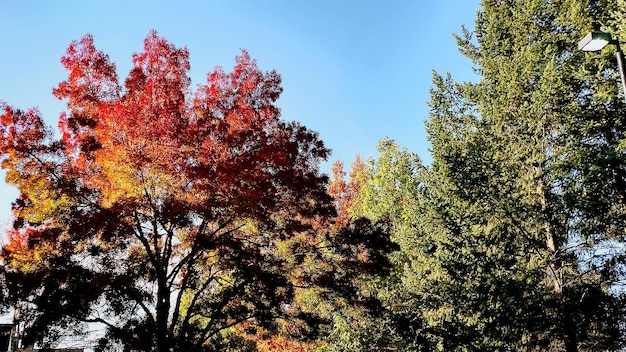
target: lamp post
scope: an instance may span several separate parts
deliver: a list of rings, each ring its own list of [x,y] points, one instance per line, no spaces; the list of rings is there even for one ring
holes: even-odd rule
[[[579,41],[578,46],[581,51],[598,51],[605,47],[608,44],[612,44],[616,46],[616,51],[615,55],[617,60],[618,68],[620,73],[621,81],[624,96],[624,100],[626,103],[626,80],[625,75],[626,75],[623,62],[624,61],[623,54],[620,47],[619,40],[616,38],[612,38],[609,33],[601,32],[589,32],[583,39]]]

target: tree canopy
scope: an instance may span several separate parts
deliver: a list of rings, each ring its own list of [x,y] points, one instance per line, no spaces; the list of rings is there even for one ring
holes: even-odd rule
[[[263,72],[245,50],[241,52],[231,73],[218,67],[194,90],[190,89],[188,50],[176,47],[152,31],[144,41],[143,51],[133,55],[133,67],[123,84],[119,82],[115,66],[104,53],[96,49],[90,34],[70,44],[61,60],[70,75],[53,90],[55,97],[66,101],[68,110],[59,116],[60,140],[44,123],[37,109],[19,110],[3,102],[0,106],[0,157],[9,182],[21,192],[13,204],[15,222],[2,253],[9,302],[18,307],[27,327],[27,339],[52,343],[62,331],[77,329],[87,322],[102,324],[107,331],[99,346],[103,349],[120,343],[127,349],[153,351],[246,349],[241,326],[273,331],[289,322],[293,328],[289,336],[312,340],[325,317],[296,307],[298,292],[320,286],[332,291],[332,282],[297,273],[303,262],[297,257],[316,255],[329,272],[340,267],[342,257],[333,250],[359,245],[361,237],[353,230],[346,236],[322,233],[318,224],[334,221],[335,208],[326,190],[328,177],[319,171],[319,165],[330,153],[316,133],[298,123],[283,121],[275,103],[282,91],[280,76],[275,71]],[[305,240],[327,236],[329,244],[322,254],[317,242],[306,244]],[[359,260],[352,258],[348,271],[357,269]],[[359,250],[379,250],[365,244]]]
[[[460,52],[471,61],[477,80],[458,83],[452,76],[433,72],[429,118],[426,125],[432,156],[431,164],[386,137],[378,144],[379,155],[364,162],[358,156],[348,172],[341,161],[333,163],[330,179],[319,169],[330,153],[316,133],[298,123],[283,121],[275,103],[282,91],[278,73],[262,71],[244,50],[229,73],[218,67],[194,90],[190,89],[188,52],[152,32],[145,40],[143,52],[133,55],[133,67],[123,85],[119,82],[114,64],[94,46],[91,35],[72,43],[61,60],[70,76],[52,91],[69,109],[59,117],[59,140],[34,109],[24,111],[0,103],[0,158],[9,182],[21,191],[13,206],[15,222],[1,254],[0,303],[17,307],[27,325],[28,338],[47,345],[68,329],[80,330],[80,323],[100,323],[107,331],[97,348],[151,351],[362,351],[385,350],[420,351],[616,351],[626,347],[626,295],[624,291],[626,208],[626,107],[611,46],[596,54],[578,51],[576,42],[591,30],[603,30],[626,39],[625,0],[482,0],[473,31],[464,28],[456,38]]]
[[[457,37],[460,52],[470,59],[478,78],[476,82],[457,82],[449,75],[434,74],[427,131],[432,147],[432,163],[424,166],[418,157],[387,139],[381,140],[378,157],[367,162],[359,194],[352,203],[351,214],[390,219],[392,239],[400,245],[400,252],[393,256],[399,281],[388,282],[389,291],[378,292],[399,330],[412,331],[398,344],[409,350],[493,350],[530,350],[575,351],[619,350],[624,344],[624,293],[620,285],[623,277],[624,193],[624,104],[614,60],[609,49],[603,54],[583,54],[575,45],[591,29],[621,33],[619,26],[599,28],[598,23],[621,23],[624,8],[611,1],[496,1],[484,0],[473,31],[465,30]]]

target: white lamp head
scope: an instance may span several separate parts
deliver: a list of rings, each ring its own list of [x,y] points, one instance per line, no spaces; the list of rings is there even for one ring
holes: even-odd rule
[[[608,44],[612,41],[611,35],[609,33],[601,32],[589,32],[578,44],[578,48],[583,51],[598,51]]]

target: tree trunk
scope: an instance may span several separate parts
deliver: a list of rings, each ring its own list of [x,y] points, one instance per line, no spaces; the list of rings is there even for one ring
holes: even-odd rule
[[[158,286],[156,310],[156,352],[170,352],[171,350],[170,342],[167,326],[168,328],[168,323],[170,304],[170,292],[167,286],[167,281],[164,273],[159,273]]]

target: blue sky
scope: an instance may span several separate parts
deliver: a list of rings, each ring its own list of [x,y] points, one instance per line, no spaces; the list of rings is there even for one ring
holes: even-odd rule
[[[285,120],[297,120],[316,131],[333,151],[330,161],[341,159],[349,164],[357,153],[366,158],[374,156],[377,142],[386,136],[415,152],[426,162],[430,160],[423,122],[428,116],[428,102],[433,68],[441,73],[450,72],[456,80],[473,80],[471,63],[458,52],[452,33],[460,33],[461,24],[472,29],[479,0],[376,0],[267,0],[225,1],[106,1],[85,2],[71,1],[0,1],[0,99],[18,108],[38,107],[48,124],[56,129],[57,119],[65,105],[51,95],[51,89],[67,77],[59,61],[69,43],[87,33],[93,34],[96,47],[108,54],[117,65],[119,79],[124,79],[130,68],[132,53],[142,50],[143,40],[152,28],[177,46],[186,46],[190,50],[192,85],[204,82],[208,72],[218,65],[229,71],[240,49],[246,49],[263,70],[275,69],[282,75],[284,92],[278,102]],[[8,224],[11,203],[18,192],[4,183],[4,173],[0,173],[0,230]]]

